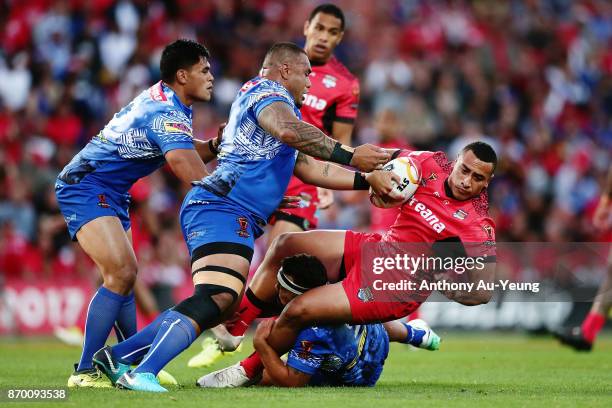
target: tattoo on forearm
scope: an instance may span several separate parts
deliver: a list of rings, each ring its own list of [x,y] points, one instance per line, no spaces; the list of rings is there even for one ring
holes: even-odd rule
[[[301,121],[285,121],[280,123],[280,128],[284,130],[290,130],[291,136],[282,140],[287,144],[306,154],[323,159],[329,159],[333,151],[336,142],[327,136],[317,128],[311,125]]]
[[[330,164],[328,163],[324,166],[323,171],[323,177],[328,177],[329,174]]]

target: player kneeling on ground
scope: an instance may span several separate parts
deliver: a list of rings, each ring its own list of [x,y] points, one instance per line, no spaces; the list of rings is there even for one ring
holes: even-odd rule
[[[434,351],[439,348],[440,338],[421,320],[415,320],[407,323],[392,321],[384,324],[311,326],[302,330],[289,353],[286,363],[281,360],[279,356],[266,342],[274,321],[270,319],[259,324],[254,339],[254,346],[265,366],[262,376],[250,381],[239,362],[232,366],[203,376],[196,383],[202,387],[224,387],[228,382],[222,377],[233,376],[239,377],[247,385],[273,385],[285,387],[293,387],[325,385],[373,386],[381,375],[384,363],[388,354],[390,341],[404,343]],[[298,254],[284,259],[277,275],[279,281],[276,285],[277,301],[283,306],[310,289],[327,284],[327,273],[322,263],[315,257],[304,254]]]

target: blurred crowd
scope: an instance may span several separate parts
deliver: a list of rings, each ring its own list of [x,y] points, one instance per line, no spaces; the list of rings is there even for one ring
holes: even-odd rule
[[[512,0],[504,1],[384,0],[373,4],[359,0],[335,1],[347,15],[347,32],[335,55],[361,80],[361,98],[353,143],[400,143],[420,149],[445,150],[452,158],[466,142],[479,139],[492,143],[502,159],[490,189],[491,211],[496,223],[498,241],[592,241],[608,239],[590,222],[612,155],[612,2],[605,0]],[[91,264],[69,238],[52,189],[56,174],[121,107],[159,78],[158,64],[162,47],[179,37],[199,39],[211,50],[215,87],[213,103],[194,107],[194,135],[204,139],[214,136],[242,82],[257,74],[265,50],[276,41],[293,41],[303,45],[302,27],[306,17],[320,1],[242,0],[97,0],[1,0],[0,9],[0,129],[0,276],[64,278],[91,274]],[[142,277],[163,290],[180,284],[186,277],[184,269],[188,264],[177,222],[178,208],[186,188],[165,169],[138,183],[133,190],[133,231]],[[320,213],[322,227],[369,230],[372,220],[368,198],[350,193],[337,193],[335,205]]]

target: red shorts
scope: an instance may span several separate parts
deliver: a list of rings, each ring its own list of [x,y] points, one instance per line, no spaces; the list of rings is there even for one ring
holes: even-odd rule
[[[304,183],[296,177],[292,176],[290,183],[286,191],[285,195],[290,196],[301,196],[304,198],[299,202],[300,207],[292,209],[285,209],[276,212],[270,222],[273,225],[277,220],[282,220],[294,223],[304,230],[312,229],[316,229],[318,223],[318,219],[315,215],[317,208],[318,200],[317,187]]]
[[[365,243],[370,243],[381,242],[382,236],[377,233],[359,233],[350,231],[346,231],[344,249],[344,265],[346,273],[346,277],[342,280],[342,285],[349,301],[354,324],[355,323],[361,323],[382,322],[394,320],[404,317],[412,313],[420,306],[420,302],[384,302],[373,300],[370,288],[362,288],[361,265],[361,252],[362,248]]]

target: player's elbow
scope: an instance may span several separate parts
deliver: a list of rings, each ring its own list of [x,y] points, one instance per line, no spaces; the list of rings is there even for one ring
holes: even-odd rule
[[[277,138],[282,142],[290,145],[294,142],[296,138],[296,134],[294,130],[286,128],[282,128],[284,129],[280,129],[276,132],[277,134]]]

